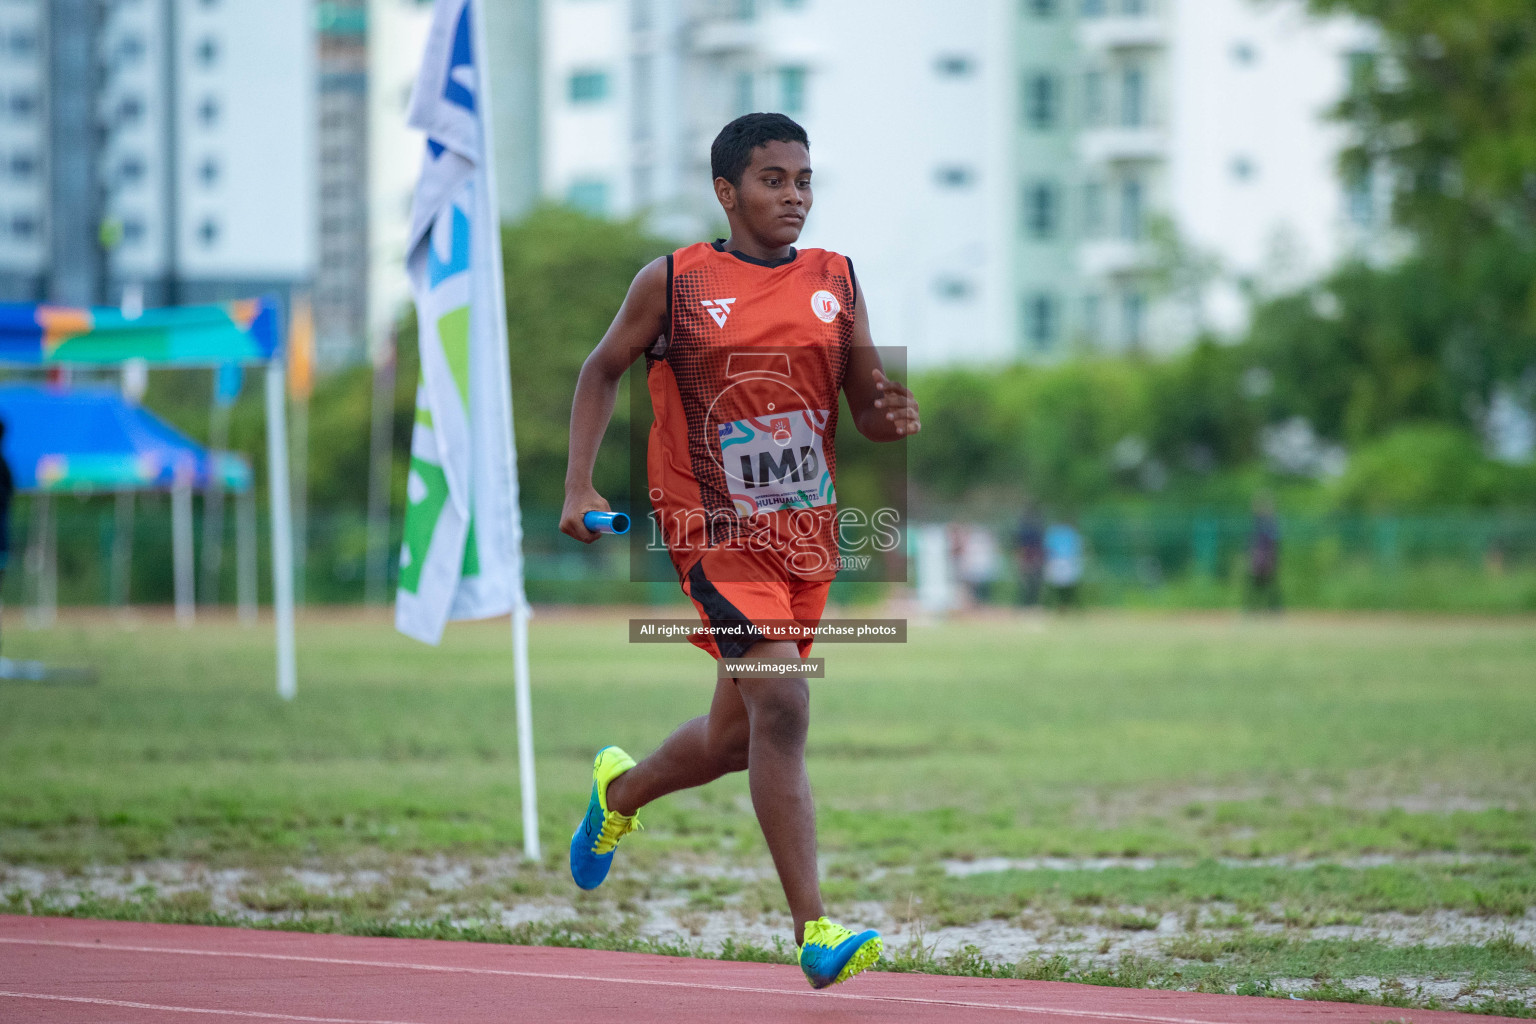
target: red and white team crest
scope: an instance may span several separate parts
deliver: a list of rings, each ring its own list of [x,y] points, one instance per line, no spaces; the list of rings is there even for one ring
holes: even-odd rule
[[[827,290],[818,290],[811,296],[811,306],[815,315],[824,323],[832,323],[841,312],[841,306],[837,297]]]

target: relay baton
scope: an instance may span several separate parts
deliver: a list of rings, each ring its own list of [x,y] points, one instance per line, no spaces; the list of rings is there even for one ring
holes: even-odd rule
[[[588,531],[621,535],[625,534],[629,531],[631,523],[629,515],[623,513],[605,512],[595,510],[584,513],[583,524]]]

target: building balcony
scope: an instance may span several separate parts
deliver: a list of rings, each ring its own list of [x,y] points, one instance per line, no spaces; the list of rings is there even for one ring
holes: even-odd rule
[[[695,54],[706,55],[726,55],[751,51],[759,45],[761,36],[759,24],[755,20],[739,18],[709,18],[695,22],[691,36],[692,49]]]
[[[1152,14],[1116,15],[1081,19],[1078,24],[1079,43],[1087,52],[1106,52],[1120,50],[1160,48],[1168,43],[1168,30],[1163,18]]]
[[[1146,243],[1115,238],[1102,238],[1087,240],[1079,245],[1077,259],[1079,270],[1087,278],[1109,278],[1126,276],[1146,269],[1150,262],[1151,256]]]
[[[1159,127],[1126,127],[1114,126],[1088,128],[1081,133],[1079,144],[1081,158],[1088,164],[1158,161],[1166,158],[1168,151],[1167,134]]]

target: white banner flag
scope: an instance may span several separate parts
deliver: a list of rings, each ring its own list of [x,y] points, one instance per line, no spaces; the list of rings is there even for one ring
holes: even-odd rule
[[[524,603],[521,524],[518,504],[496,198],[492,193],[482,117],[484,107],[471,0],[436,0],[430,37],[410,105],[409,124],[427,133],[427,148],[413,203],[408,267],[417,306],[421,376],[418,388],[396,612],[396,627],[407,635],[435,645],[449,621],[507,614]]]

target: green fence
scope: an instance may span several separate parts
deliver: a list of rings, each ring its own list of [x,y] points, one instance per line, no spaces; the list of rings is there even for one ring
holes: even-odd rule
[[[1409,517],[1320,516],[1282,517],[1280,577],[1285,602],[1292,607],[1405,609],[1494,612],[1536,610],[1536,516],[1457,513]],[[1079,519],[1089,554],[1084,598],[1090,603],[1133,606],[1228,607],[1241,602],[1251,521],[1247,514],[1178,510],[1144,511],[1094,510]],[[529,595],[536,602],[588,603],[609,602],[661,603],[679,600],[675,583],[630,583],[627,545],[610,540],[586,547],[559,535],[557,508],[525,509]],[[118,515],[112,497],[55,498],[60,604],[104,605],[112,602],[111,556]],[[361,603],[365,596],[367,525],[362,510],[315,509],[310,512],[302,591],[309,604]],[[134,604],[169,604],[173,596],[170,508],[167,496],[147,495],[136,499],[133,520],[133,559],[127,599]],[[4,582],[4,598],[11,606],[29,598],[22,563],[31,530],[30,500],[22,498],[12,510],[12,561]],[[224,546],[216,592],[205,591],[199,566],[199,603],[235,601],[235,526],[232,506],[224,518]],[[258,586],[263,604],[271,597],[267,524],[264,513],[258,523]],[[996,591],[997,600],[1009,602],[1019,590],[1016,561],[1006,556]],[[394,515],[387,549],[386,592],[392,595],[400,522]],[[1016,523],[989,523],[1003,550],[1009,552]],[[202,507],[197,503],[196,551],[204,552]],[[879,585],[858,585],[858,597],[878,596]]]
[[[1536,514],[1487,514],[1453,512],[1434,515],[1402,516],[1320,515],[1281,517],[1279,584],[1287,602],[1293,606],[1471,611],[1536,610]],[[1245,514],[1175,511],[1129,513],[1100,511],[1084,516],[1080,523],[1090,555],[1090,596],[1112,603],[1223,606],[1240,601],[1247,573],[1252,518]]]

